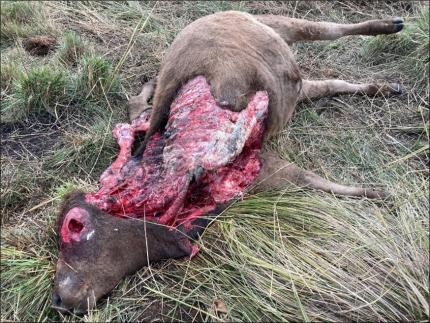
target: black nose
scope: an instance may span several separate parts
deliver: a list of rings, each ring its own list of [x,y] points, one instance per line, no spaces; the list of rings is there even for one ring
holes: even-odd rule
[[[62,300],[60,296],[56,293],[54,293],[52,299],[53,305],[57,307],[61,307],[62,305]]]
[[[68,309],[64,307],[62,299],[57,293],[53,293],[52,298],[52,308],[53,308],[59,311],[59,312],[66,313],[68,312]]]

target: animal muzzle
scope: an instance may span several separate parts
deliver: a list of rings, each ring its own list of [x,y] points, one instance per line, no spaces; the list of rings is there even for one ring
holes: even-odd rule
[[[67,313],[82,314],[95,307],[97,298],[93,289],[76,274],[68,269],[66,264],[60,260],[57,264],[57,273],[54,284],[54,291],[52,295],[52,307],[60,312]]]
[[[83,314],[94,308],[96,303],[94,297],[90,296],[86,297],[86,301],[80,301],[76,302],[76,299],[68,297],[63,297],[58,293],[54,292],[52,296],[52,305],[51,307],[60,312],[65,314],[68,313],[79,314]]]
[[[67,313],[82,314],[95,307],[96,302],[96,298],[94,293],[85,293],[84,295],[81,293],[75,294],[72,292],[70,292],[66,289],[54,291],[52,295],[52,305],[51,307],[63,313]]]

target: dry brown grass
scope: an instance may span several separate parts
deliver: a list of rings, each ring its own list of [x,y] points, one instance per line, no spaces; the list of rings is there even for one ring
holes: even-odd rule
[[[422,68],[411,74],[405,62],[413,62],[415,46],[398,38],[349,37],[330,42],[303,43],[292,46],[305,78],[339,78],[355,82],[400,81],[405,89],[404,94],[392,98],[353,96],[327,98],[301,104],[290,125],[267,146],[283,157],[337,182],[382,186],[391,193],[391,200],[383,202],[364,199],[342,198],[294,188],[248,197],[220,216],[200,241],[202,252],[194,259],[168,262],[144,269],[122,281],[94,311],[83,317],[63,316],[50,309],[49,297],[57,251],[55,225],[56,210],[63,195],[72,188],[95,189],[99,175],[114,157],[116,149],[110,133],[115,122],[127,120],[125,108],[128,96],[138,93],[143,82],[156,75],[165,51],[177,33],[194,19],[213,12],[230,9],[340,22],[354,22],[404,15],[407,24],[416,23],[427,9],[425,2],[391,1],[344,1],[160,2],[49,2],[12,5],[2,3],[2,38],[2,57],[1,82],[2,112],[6,103],[15,102],[12,116],[24,115],[18,122],[2,123],[1,208],[2,214],[1,321],[65,320],[103,321],[114,320],[205,320],[264,321],[276,320],[391,321],[410,320],[425,321],[429,319],[428,198],[429,127],[428,82],[417,83],[417,78],[429,76]],[[18,108],[24,106],[33,112],[35,105],[26,106],[28,95],[15,89],[36,68],[44,65],[52,71],[64,71],[64,84],[58,84],[49,101],[40,101],[39,110],[49,113],[30,115]],[[21,46],[23,38],[42,33],[57,37],[60,46],[46,57],[32,57]],[[39,84],[42,90],[51,89],[52,74],[44,73],[47,82]],[[38,8],[23,22],[29,6]]]

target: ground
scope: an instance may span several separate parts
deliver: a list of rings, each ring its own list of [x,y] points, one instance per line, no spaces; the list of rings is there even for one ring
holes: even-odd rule
[[[96,321],[119,320],[200,320],[216,321],[345,320],[409,320],[426,321],[429,317],[429,219],[428,164],[429,160],[428,7],[426,2],[380,1],[281,2],[277,1],[227,2],[2,2],[1,7],[1,213],[1,321],[70,320]],[[304,77],[316,79],[339,78],[354,82],[399,81],[404,87],[403,95],[393,97],[342,96],[300,103],[292,121],[266,148],[276,151],[284,158],[336,182],[385,188],[391,195],[386,201],[339,197],[289,186],[285,190],[248,196],[218,217],[199,242],[202,251],[192,260],[169,261],[146,268],[125,279],[91,312],[84,316],[61,315],[50,308],[50,296],[57,253],[57,211],[63,195],[73,189],[96,190],[99,175],[114,159],[117,149],[110,132],[116,122],[127,120],[126,104],[129,96],[137,94],[143,82],[156,76],[165,51],[177,33],[196,18],[218,11],[231,9],[263,14],[276,14],[322,21],[350,23],[371,19],[405,16],[406,28],[398,35],[373,37],[355,36],[328,42],[297,43],[293,49]]]

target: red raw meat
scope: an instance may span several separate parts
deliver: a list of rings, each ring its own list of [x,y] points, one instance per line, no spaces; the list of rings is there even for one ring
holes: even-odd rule
[[[257,92],[243,111],[235,112],[219,107],[210,93],[210,89],[204,77],[198,76],[183,86],[172,105],[168,121],[163,134],[157,133],[151,137],[141,158],[134,158],[130,155],[136,133],[148,130],[150,114],[144,113],[130,124],[118,124],[112,132],[120,147],[118,158],[101,176],[100,182],[101,186],[99,192],[86,194],[86,201],[114,216],[142,218],[175,227],[183,223],[185,227],[190,227],[193,220],[213,210],[219,205],[241,196],[246,188],[256,179],[261,167],[259,156],[264,132],[268,106],[268,94],[264,91]]]

